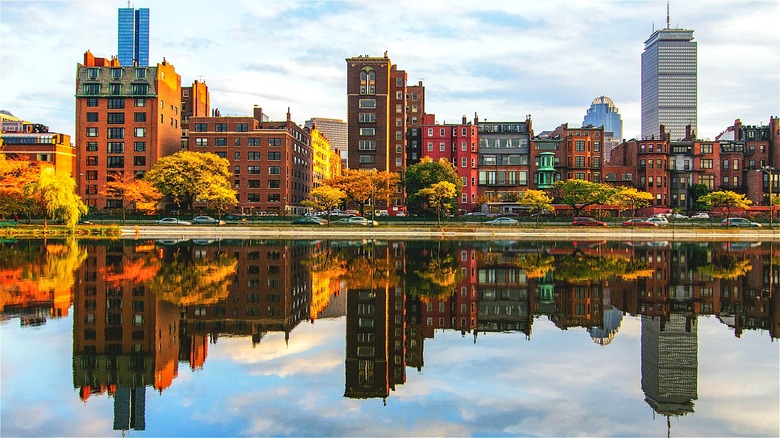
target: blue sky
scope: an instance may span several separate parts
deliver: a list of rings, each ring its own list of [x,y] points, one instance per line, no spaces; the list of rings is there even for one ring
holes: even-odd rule
[[[289,106],[294,120],[300,123],[311,117],[346,118],[345,58],[365,54],[380,56],[387,50],[392,61],[408,73],[410,84],[422,80],[426,87],[426,112],[437,114],[437,122],[455,122],[464,116],[497,121],[520,120],[531,114],[535,131],[550,130],[563,123],[580,125],[592,99],[604,94],[612,98],[624,119],[624,138],[640,135],[640,55],[652,30],[666,25],[666,1],[560,0],[515,2],[495,0],[423,1],[324,1],[286,0],[256,1],[138,0],[133,7],[150,7],[150,64],[166,60],[173,64],[185,85],[199,78],[208,83],[213,108],[219,108],[223,115],[250,114],[254,105],[260,105],[273,119],[283,119]],[[100,58],[117,54],[117,9],[128,4],[124,1],[49,1],[3,0],[0,4],[0,107],[22,118],[47,125],[54,131],[74,134],[75,67],[87,49]],[[746,124],[767,123],[770,116],[780,115],[780,5],[775,0],[672,0],[670,26],[693,29],[698,46],[699,138],[713,138],[738,117]]]

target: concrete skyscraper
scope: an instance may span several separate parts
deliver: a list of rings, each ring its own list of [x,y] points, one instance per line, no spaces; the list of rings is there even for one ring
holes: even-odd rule
[[[118,11],[118,57],[121,66],[149,66],[149,8],[143,8],[137,9],[129,8],[120,8]]]
[[[697,133],[697,43],[693,41],[693,30],[670,28],[667,12],[667,28],[656,30],[645,42],[645,48],[641,58],[641,109],[642,138],[658,137],[660,125],[664,125],[672,141],[686,138],[686,127],[690,126],[690,133]]]

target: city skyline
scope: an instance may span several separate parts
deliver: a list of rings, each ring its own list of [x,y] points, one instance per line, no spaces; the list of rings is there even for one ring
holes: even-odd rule
[[[640,58],[645,40],[655,30],[665,27],[666,1],[600,1],[583,5],[570,1],[514,5],[501,2],[460,2],[455,5],[433,2],[420,5],[403,1],[368,4],[343,1],[252,4],[230,1],[231,7],[200,1],[195,9],[180,1],[152,3],[136,3],[133,8],[150,7],[150,62],[153,66],[165,58],[182,76],[182,86],[201,79],[209,85],[213,106],[224,115],[246,115],[253,104],[261,105],[272,118],[281,118],[290,106],[298,124],[312,117],[346,119],[344,58],[365,54],[379,57],[387,49],[392,60],[409,73],[410,84],[422,79],[427,91],[426,112],[436,114],[438,123],[457,123],[463,115],[494,121],[522,120],[530,113],[536,131],[551,130],[563,123],[578,125],[594,96],[609,95],[622,114],[625,138],[640,137]],[[52,131],[73,134],[75,125],[73,71],[87,49],[99,57],[117,56],[117,10],[126,6],[124,2],[7,2],[0,5],[0,77],[0,107],[23,119],[49,125]],[[780,30],[771,23],[780,6],[772,1],[697,2],[671,1],[671,26],[693,29],[699,46],[698,137],[713,138],[738,118],[747,124],[767,123],[770,115],[778,115],[780,55]],[[367,18],[382,15],[382,24]],[[83,24],[83,16],[91,17],[88,27]],[[44,61],[47,68],[35,68]]]

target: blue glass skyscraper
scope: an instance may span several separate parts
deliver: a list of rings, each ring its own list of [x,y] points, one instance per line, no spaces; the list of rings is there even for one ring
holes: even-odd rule
[[[137,9],[129,8],[120,8],[118,11],[118,57],[121,66],[149,66],[149,8],[143,8]]]
[[[612,137],[618,140],[622,138],[622,120],[617,108],[612,100],[606,96],[600,96],[592,101],[592,104],[586,113],[583,123],[583,127],[590,125],[597,127],[603,126],[605,132],[613,132]]]

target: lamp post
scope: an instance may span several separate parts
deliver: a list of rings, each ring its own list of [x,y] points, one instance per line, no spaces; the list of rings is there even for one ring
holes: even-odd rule
[[[763,173],[767,174],[769,182],[768,186],[768,193],[769,197],[768,199],[770,210],[770,221],[769,225],[771,229],[773,226],[773,219],[774,213],[772,193],[773,179],[773,174],[774,168],[769,166],[764,166],[759,169]]]

